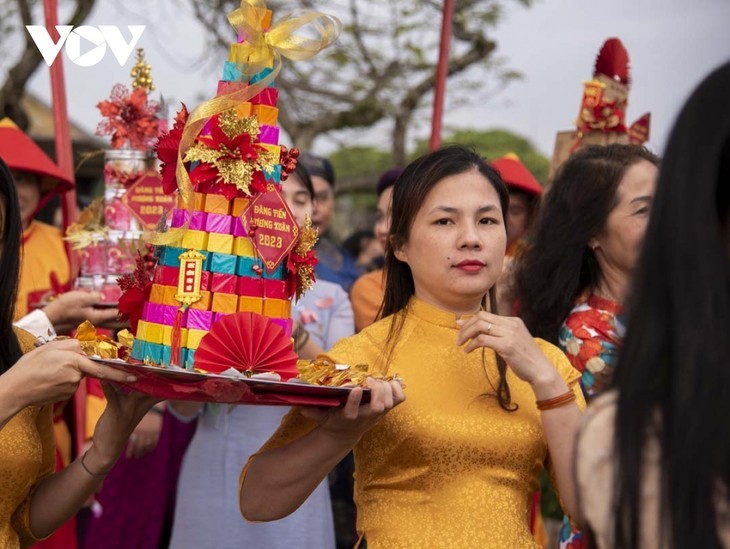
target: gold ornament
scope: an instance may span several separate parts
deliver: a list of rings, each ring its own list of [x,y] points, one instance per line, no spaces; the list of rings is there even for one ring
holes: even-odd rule
[[[294,253],[301,258],[307,258],[312,251],[318,239],[318,230],[313,224],[310,216],[305,213],[305,221],[303,225],[300,229],[300,237],[294,249]],[[303,294],[312,289],[315,280],[314,267],[313,263],[303,262],[298,262],[296,265],[296,299],[299,300]]]
[[[241,134],[247,134],[251,137],[252,141],[258,137],[260,130],[257,118],[254,116],[240,118],[234,109],[229,109],[220,115],[219,120],[219,127],[230,140]]]
[[[151,66],[146,61],[144,57],[144,52],[143,48],[137,48],[136,62],[129,75],[133,78],[132,86],[134,89],[145,88],[150,92],[156,90],[151,77]]]

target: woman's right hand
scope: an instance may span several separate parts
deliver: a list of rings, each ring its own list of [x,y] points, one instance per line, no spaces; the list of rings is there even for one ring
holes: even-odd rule
[[[50,404],[68,399],[73,395],[82,379],[86,375],[100,379],[125,383],[132,383],[137,379],[124,372],[105,365],[93,362],[82,354],[80,343],[74,339],[66,339],[47,343],[22,356],[2,377],[4,386],[8,389],[6,394],[13,398],[18,410],[31,405],[40,406]]]
[[[397,381],[386,381],[368,378],[366,384],[371,393],[370,403],[361,404],[363,389],[359,387],[353,389],[343,407],[325,409],[313,407],[302,407],[301,415],[318,423],[320,429],[327,431],[339,439],[348,440],[353,445],[387,413],[406,399],[401,383]]]

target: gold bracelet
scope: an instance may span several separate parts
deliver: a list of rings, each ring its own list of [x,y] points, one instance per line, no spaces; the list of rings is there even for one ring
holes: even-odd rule
[[[94,478],[101,479],[105,478],[109,473],[109,471],[102,473],[95,473],[90,470],[85,463],[85,459],[88,453],[88,449],[82,456],[80,460],[80,463],[82,467],[88,474]]]
[[[536,403],[538,411],[545,411],[564,406],[568,404],[576,399],[575,393],[569,389],[567,392],[557,396],[549,399],[539,400]]]

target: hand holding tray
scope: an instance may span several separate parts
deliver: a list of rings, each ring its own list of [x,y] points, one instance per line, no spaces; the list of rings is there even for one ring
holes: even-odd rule
[[[130,363],[120,360],[92,357],[89,359],[127,372],[138,377],[136,382],[121,385],[124,387],[163,399],[235,404],[332,407],[343,405],[347,399],[353,387],[334,387],[313,385],[292,381],[285,382],[259,378],[236,377],[219,374],[209,374],[176,368],[149,366],[142,363]],[[370,390],[364,387],[362,403],[370,402]]]

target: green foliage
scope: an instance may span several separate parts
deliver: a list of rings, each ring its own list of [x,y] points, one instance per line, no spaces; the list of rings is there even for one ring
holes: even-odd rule
[[[549,159],[539,152],[529,140],[505,129],[479,130],[463,129],[454,131],[443,139],[443,144],[456,143],[473,147],[479,153],[488,159],[495,159],[510,153],[516,154],[525,165],[542,184],[547,183],[549,167]],[[428,150],[428,142],[424,140],[418,142],[412,158],[419,156]]]
[[[338,181],[358,178],[371,177],[375,180],[384,172],[392,167],[392,158],[390,153],[373,147],[359,146],[353,147],[345,147],[328,156],[333,165],[337,179]]]

